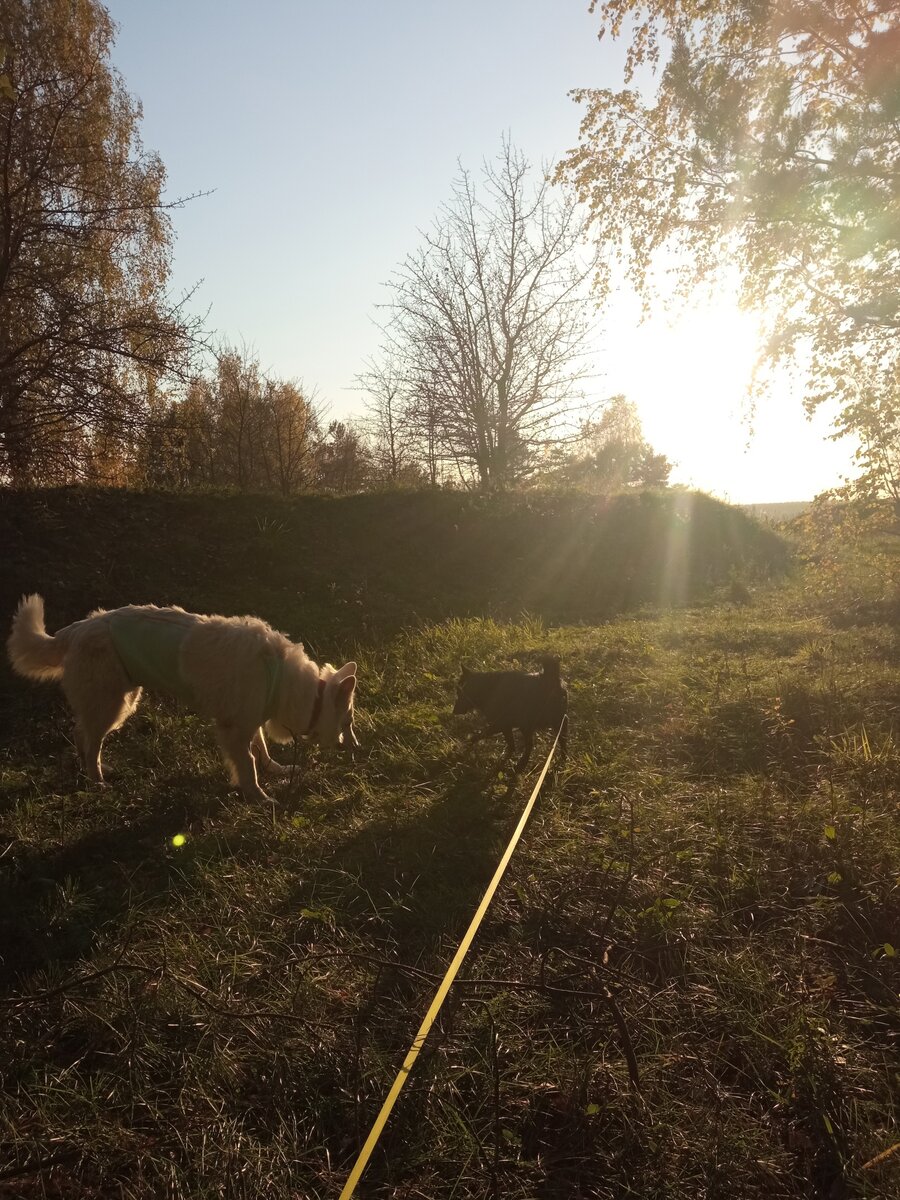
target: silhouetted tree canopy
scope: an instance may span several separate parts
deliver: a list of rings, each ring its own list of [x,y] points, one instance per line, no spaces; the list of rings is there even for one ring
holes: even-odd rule
[[[711,0],[652,0],[638,6],[630,0],[593,0],[604,33],[628,38],[626,85],[647,69],[662,66],[657,94],[646,101],[635,87],[578,90],[574,95],[585,106],[580,142],[559,169],[589,208],[597,238],[618,248],[638,286],[648,291],[654,263],[675,264],[685,291],[718,279],[724,267],[740,271],[743,304],[766,314],[769,359],[798,361],[808,376],[807,405],[834,399],[840,407],[839,429],[862,436],[861,462],[872,487],[896,488],[900,387],[900,9],[894,0]]]
[[[554,481],[592,493],[611,494],[636,485],[658,487],[666,486],[672,466],[665,455],[656,453],[646,440],[636,405],[621,394],[609,399],[599,419],[583,423],[580,437],[551,476]]]

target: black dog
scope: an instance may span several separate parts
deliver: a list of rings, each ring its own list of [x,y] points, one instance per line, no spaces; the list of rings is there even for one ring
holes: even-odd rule
[[[560,661],[558,657],[544,656],[540,674],[514,671],[476,672],[463,667],[453,714],[457,715],[477,711],[485,718],[486,727],[470,739],[471,743],[502,732],[506,740],[508,759],[516,752],[513,730],[519,729],[524,735],[524,750],[514,767],[520,772],[531,758],[535,731],[542,729],[557,730],[567,713],[568,696],[560,676]],[[567,721],[560,736],[560,749],[563,756],[566,751]]]

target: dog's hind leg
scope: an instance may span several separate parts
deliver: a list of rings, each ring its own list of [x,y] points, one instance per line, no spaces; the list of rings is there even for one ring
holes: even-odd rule
[[[262,728],[259,728],[253,736],[251,748],[259,769],[265,773],[278,776],[289,774],[291,769],[273,760],[269,753]]]
[[[136,689],[121,695],[108,694],[99,700],[95,697],[90,707],[82,705],[76,710],[75,737],[79,756],[86,775],[92,782],[103,783],[101,755],[103,741],[108,733],[120,727],[136,709],[142,689]]]
[[[142,689],[133,687],[104,630],[99,628],[78,643],[65,658],[63,671],[62,688],[74,714],[76,743],[83,768],[89,779],[94,782],[103,782],[101,758],[102,743],[107,734],[121,725],[135,711]]]
[[[250,800],[267,801],[269,798],[260,786],[257,777],[256,761],[251,746],[256,732],[238,728],[232,724],[220,721],[216,725],[218,738],[226,763],[231,769],[233,782],[238,783],[245,797]]]

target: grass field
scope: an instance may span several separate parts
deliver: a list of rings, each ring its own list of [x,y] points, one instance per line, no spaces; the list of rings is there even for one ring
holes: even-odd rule
[[[578,549],[541,581],[575,509],[522,517],[518,542],[501,519],[445,501],[387,498],[344,508],[149,498],[62,494],[15,498],[0,516],[10,569],[0,584],[5,613],[23,588],[43,590],[51,629],[98,603],[173,602],[261,614],[335,662],[353,653],[361,669],[357,761],[304,750],[275,807],[253,808],[226,787],[210,728],[174,705],[151,697],[106,749],[111,786],[88,792],[74,775],[66,712],[59,691],[0,675],[0,1153],[0,1197],[335,1197],[516,822],[540,761],[520,781],[498,769],[500,741],[464,751],[465,720],[449,716],[459,664],[511,665],[549,648],[563,657],[572,717],[569,758],[552,776],[463,971],[375,1154],[359,1194],[379,1198],[890,1197],[900,1186],[900,1152],[871,1162],[897,1142],[900,837],[900,756],[893,732],[900,691],[900,649],[885,560],[819,556],[781,577],[785,556],[770,530],[723,539],[719,509],[706,513],[704,554],[691,550],[691,523],[677,503],[667,527],[685,563],[673,593],[646,565],[667,559],[656,499],[641,542],[627,507],[601,528],[577,508]],[[728,602],[736,577],[752,589],[752,604]],[[108,538],[97,547],[85,534],[86,511]],[[603,536],[612,567],[590,556]]]

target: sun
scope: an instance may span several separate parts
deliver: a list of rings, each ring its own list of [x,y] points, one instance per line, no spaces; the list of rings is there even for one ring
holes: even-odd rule
[[[785,376],[766,376],[766,387],[752,397],[750,391],[763,342],[761,316],[740,309],[731,295],[670,316],[658,315],[639,323],[632,310],[613,317],[603,367],[609,393],[621,392],[636,403],[648,442],[675,464],[671,479],[740,503],[806,499],[835,484],[849,466],[851,448],[829,441],[831,414],[822,412],[810,423],[802,404],[802,382]]]
[[[758,353],[760,334],[759,319],[740,310],[733,302],[694,308],[671,317],[654,315],[640,323],[623,321],[606,356],[609,376],[621,381],[620,389],[637,405],[649,443],[677,464],[676,478],[709,487],[722,457],[742,453],[750,433],[748,391]]]
[[[749,414],[748,391],[757,357],[760,336],[758,320],[734,307],[723,306],[692,310],[673,323],[664,319],[650,320],[636,332],[640,346],[631,368],[634,392],[651,440],[655,437],[661,445],[679,447],[674,456],[695,465],[721,453],[723,440],[733,441],[735,425]]]

